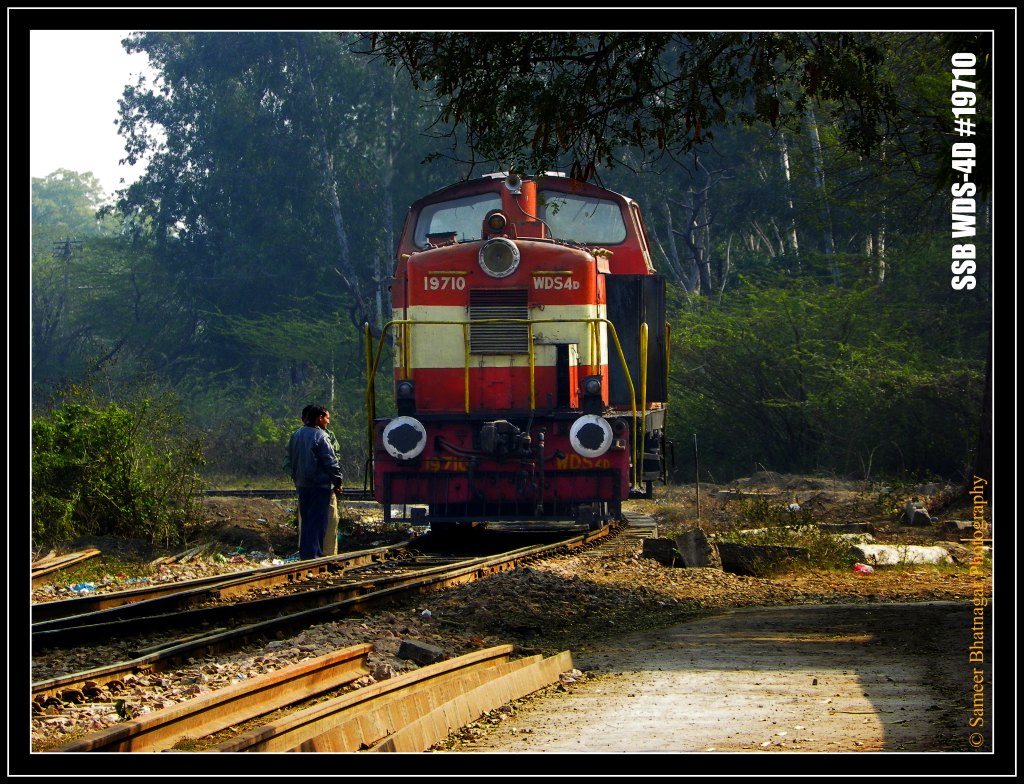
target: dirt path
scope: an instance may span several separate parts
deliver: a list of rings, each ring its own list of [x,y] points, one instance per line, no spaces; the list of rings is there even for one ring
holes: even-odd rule
[[[627,636],[573,659],[579,669],[600,674],[571,685],[566,692],[551,690],[519,706],[515,716],[479,737],[459,744],[453,751],[500,752],[736,752],[968,751],[971,730],[967,725],[972,692],[971,666],[967,654],[971,625],[971,608],[965,604],[932,603],[855,606],[813,606],[738,610],[653,633]]]

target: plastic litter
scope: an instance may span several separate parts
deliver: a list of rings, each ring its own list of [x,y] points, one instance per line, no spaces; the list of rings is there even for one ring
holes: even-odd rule
[[[432,613],[429,609],[425,609],[419,614],[424,618],[428,618],[432,617]]]
[[[96,585],[91,583],[80,583],[70,587],[73,592],[83,593],[88,592],[96,589]]]
[[[856,563],[853,568],[854,572],[862,574],[870,574],[874,573],[874,569],[872,566],[860,563]]]

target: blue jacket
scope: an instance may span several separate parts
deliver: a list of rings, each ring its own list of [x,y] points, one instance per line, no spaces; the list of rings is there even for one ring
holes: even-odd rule
[[[314,426],[304,425],[292,434],[288,447],[288,459],[291,475],[296,487],[321,487],[328,488],[341,486],[343,477],[337,457],[324,430]]]

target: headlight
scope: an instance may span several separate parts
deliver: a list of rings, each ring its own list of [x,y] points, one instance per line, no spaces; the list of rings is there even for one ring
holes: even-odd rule
[[[600,457],[610,448],[613,438],[612,426],[602,417],[594,415],[582,415],[572,426],[570,430],[570,442],[574,450],[582,456],[592,458]]]
[[[388,454],[397,459],[404,460],[413,459],[421,454],[427,442],[427,436],[425,428],[421,422],[411,416],[400,416],[391,420],[385,428],[382,435],[383,445]]]
[[[485,221],[489,231],[495,233],[500,233],[507,227],[507,219],[505,215],[498,210],[493,210],[485,216]]]
[[[508,239],[499,237],[488,240],[481,248],[479,254],[479,263],[484,272],[494,278],[504,278],[514,273],[520,263],[520,255],[518,247]]]

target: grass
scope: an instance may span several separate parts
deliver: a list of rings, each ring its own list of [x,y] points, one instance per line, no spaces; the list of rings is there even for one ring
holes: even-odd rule
[[[136,559],[127,559],[119,556],[103,554],[48,574],[47,583],[57,589],[66,588],[85,583],[96,585],[115,579],[127,582],[127,580],[152,577],[156,572],[156,568],[147,561]],[[126,584],[123,588],[127,589],[134,586]]]
[[[842,535],[819,528],[817,523],[832,522],[824,513],[802,506],[797,510],[791,510],[788,503],[779,499],[784,494],[758,495],[730,500],[721,500],[712,493],[701,494],[700,513],[697,517],[696,493],[689,489],[671,488],[655,501],[645,501],[643,510],[658,516],[663,535],[672,538],[693,527],[699,527],[719,541],[765,546],[800,548],[808,552],[806,559],[793,557],[763,558],[752,561],[748,566],[758,576],[770,576],[787,572],[818,569],[848,571],[856,560],[850,553],[851,541]]]

